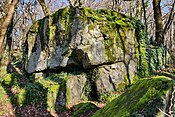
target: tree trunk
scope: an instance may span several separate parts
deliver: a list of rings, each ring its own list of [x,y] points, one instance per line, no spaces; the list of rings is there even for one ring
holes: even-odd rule
[[[74,7],[78,7],[76,6],[81,7],[82,5],[82,0],[68,0],[70,6]]]
[[[172,23],[175,16],[175,10],[174,12],[175,5],[175,0],[174,1],[174,2],[173,2],[171,10],[167,21],[163,30],[163,33],[165,36]]]
[[[45,16],[49,15],[49,11],[46,5],[44,0],[38,0],[38,1],[41,6]]]
[[[156,25],[155,34],[155,40],[157,45],[159,45],[163,44],[164,39],[163,34],[163,29],[162,16],[160,4],[161,0],[153,0],[153,7],[154,13],[155,27]]]
[[[144,20],[145,30],[147,33],[148,29],[147,22],[146,11],[145,2],[146,1],[142,0],[143,11],[144,15]]]
[[[10,24],[13,17],[13,15],[15,11],[17,5],[19,1],[20,0],[12,0],[11,2],[7,2],[6,6],[5,4],[5,9],[9,9],[7,10],[9,11],[6,10],[5,13],[6,11],[6,16],[5,17],[1,19],[0,24],[3,24],[1,25],[0,26],[0,55],[2,55],[3,46],[4,42],[8,27]]]

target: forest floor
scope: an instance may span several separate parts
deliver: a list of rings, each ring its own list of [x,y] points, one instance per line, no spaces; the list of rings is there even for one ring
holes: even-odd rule
[[[1,82],[0,85],[0,117],[78,117],[73,115],[75,112],[75,106],[81,103],[91,103],[95,105],[99,109],[91,110],[86,110],[80,113],[79,117],[91,117],[96,111],[106,105],[103,103],[99,103],[91,101],[80,101],[69,106],[66,110],[55,113],[51,113],[44,107],[42,103],[28,104],[30,105],[22,106],[18,106],[12,102],[12,99],[14,96],[12,92],[18,92],[13,89],[14,88],[4,86]],[[24,81],[22,82],[26,82],[28,81]]]
[[[15,117],[14,110],[14,109],[11,103],[10,99],[5,90],[1,85],[0,83],[0,117]]]
[[[0,79],[0,117],[76,117],[73,115],[75,112],[75,106],[76,106],[81,103],[91,103],[95,105],[98,109],[87,110],[83,111],[79,116],[80,117],[91,117],[97,110],[101,108],[106,104],[102,103],[99,103],[91,101],[86,102],[84,101],[80,101],[74,104],[70,105],[70,107],[65,109],[65,110],[54,113],[50,113],[44,106],[43,103],[45,102],[37,103],[32,103],[24,106],[20,106],[16,104],[17,103],[13,100],[16,93],[19,93],[20,88],[21,87],[17,88],[19,84],[28,84],[30,81],[22,76],[22,68],[21,61],[18,60],[20,60],[19,57],[15,57],[10,65],[11,71],[11,73],[20,74],[17,76],[21,77],[17,79],[20,79],[17,86],[13,87],[9,85],[4,85],[2,79]],[[4,66],[5,68],[7,67],[5,66]]]
[[[79,104],[80,103],[84,102],[85,104],[85,101],[81,101],[76,103],[72,105],[71,105],[70,109],[67,109],[66,111],[58,113],[52,114],[45,109],[43,108],[39,108],[41,107],[40,104],[32,104],[24,107],[20,107],[14,106],[12,104],[9,96],[6,92],[6,91],[0,83],[0,117],[72,117],[72,114],[74,111],[75,106]],[[93,110],[88,110],[81,114],[80,117],[91,117],[95,111]],[[101,103],[91,102],[91,103],[95,104],[98,108],[102,108],[105,104]]]

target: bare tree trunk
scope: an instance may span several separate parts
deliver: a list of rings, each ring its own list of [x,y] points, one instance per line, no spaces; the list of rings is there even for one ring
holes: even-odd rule
[[[49,15],[49,11],[46,5],[44,0],[38,0],[38,1],[41,6],[45,16]]]
[[[136,10],[135,16],[138,16],[139,17],[141,13],[141,9],[140,0],[137,0],[136,3],[136,7],[137,5]]]
[[[132,4],[133,6],[133,1],[130,1],[129,5],[129,9],[130,13],[129,11],[130,17],[133,17],[133,8]]]
[[[112,10],[113,8],[113,10],[117,7],[115,6],[119,4],[119,0],[113,0]]]
[[[161,0],[153,0],[153,3],[154,17],[156,29],[155,32],[156,30],[155,35],[155,40],[158,46],[159,45],[163,44],[164,37],[163,36],[163,29],[162,16],[160,4]]]
[[[5,48],[5,53],[2,55],[6,55],[7,60],[5,61],[7,66],[7,72],[10,73],[12,72],[11,55],[11,51],[12,43],[12,33],[14,26],[13,20],[12,18],[10,25],[9,24],[6,36],[7,37],[6,40],[5,46],[4,50]]]
[[[0,22],[2,25],[0,27],[0,55],[2,55],[3,45],[7,31],[8,27],[10,24],[13,17],[13,15],[15,11],[17,5],[19,1],[20,0],[11,0],[13,1],[9,2],[5,5],[5,9],[9,9],[7,10],[9,11],[5,10],[7,11],[6,15],[7,14]]]
[[[175,0],[174,1],[174,2],[173,2],[171,10],[167,21],[163,30],[163,33],[165,36],[172,23],[175,16],[175,10],[174,12],[175,5]]]
[[[146,11],[145,2],[146,1],[142,0],[142,4],[143,8],[144,18],[145,30],[147,33],[148,29],[147,22]]]
[[[82,0],[67,0],[69,1],[69,5],[75,7],[77,6],[80,7],[82,6]]]

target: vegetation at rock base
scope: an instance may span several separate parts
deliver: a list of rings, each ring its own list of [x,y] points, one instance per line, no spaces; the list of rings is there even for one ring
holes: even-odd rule
[[[72,114],[73,116],[74,117],[82,116],[84,113],[84,116],[87,116],[85,114],[87,114],[91,111],[95,112],[97,109],[98,111],[98,109],[95,104],[89,103],[91,102],[88,102],[84,103],[80,103],[74,106]]]

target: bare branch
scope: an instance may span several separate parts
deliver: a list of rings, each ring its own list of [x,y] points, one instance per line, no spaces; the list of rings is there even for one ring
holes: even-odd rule
[[[46,5],[44,0],[38,0],[38,2],[39,2],[41,6],[45,16],[49,15],[49,11]]]
[[[169,117],[171,117],[171,116],[163,111],[159,108],[157,108],[161,113]]]
[[[163,30],[163,31],[164,36],[167,32],[175,16],[174,7],[175,7],[175,0],[174,1],[174,2],[173,2],[171,10],[167,21]]]

